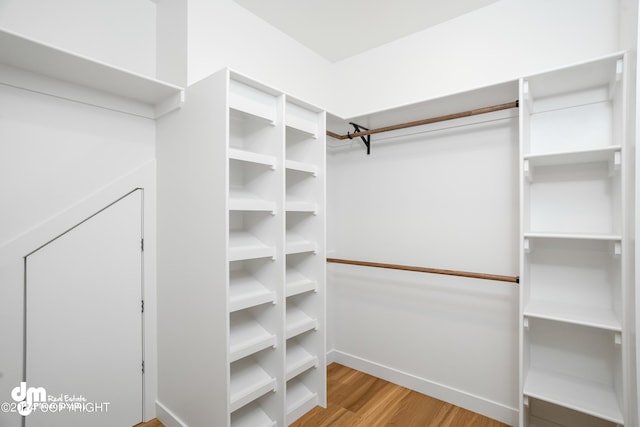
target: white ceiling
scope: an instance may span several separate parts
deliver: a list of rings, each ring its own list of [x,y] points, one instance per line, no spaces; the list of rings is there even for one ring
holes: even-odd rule
[[[470,12],[488,5],[499,0],[321,0],[233,0],[237,3],[314,51],[333,62],[338,61]]]

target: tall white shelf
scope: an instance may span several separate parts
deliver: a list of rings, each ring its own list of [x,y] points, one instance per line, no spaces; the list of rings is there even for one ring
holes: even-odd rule
[[[225,69],[191,86],[187,91],[188,102],[183,110],[164,121],[169,128],[162,129],[163,135],[173,134],[180,138],[181,155],[193,157],[179,168],[180,158],[167,158],[167,168],[159,167],[159,178],[168,182],[198,185],[198,190],[186,188],[186,205],[177,211],[188,217],[195,211],[200,222],[188,222],[196,238],[211,259],[211,268],[206,270],[204,279],[211,288],[209,324],[198,324],[200,338],[212,342],[209,367],[204,367],[212,387],[226,387],[222,394],[227,397],[225,408],[212,406],[206,417],[208,426],[287,426],[316,405],[326,405],[325,292],[325,112],[232,71]],[[176,246],[175,261],[177,267],[184,256]]]
[[[625,351],[625,296],[627,292],[625,269],[625,195],[624,86],[624,56],[616,55],[522,79],[520,92],[521,142],[521,331],[521,426],[608,426],[625,425]]]

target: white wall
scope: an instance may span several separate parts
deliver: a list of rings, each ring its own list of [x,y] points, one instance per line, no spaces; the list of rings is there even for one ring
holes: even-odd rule
[[[148,76],[155,76],[156,6],[151,0],[1,0],[0,4],[0,27],[36,40],[141,74]]]
[[[190,85],[224,67],[228,67],[279,90],[316,105],[323,106],[327,105],[333,95],[333,84],[328,80],[330,63],[324,59],[249,12],[231,0],[190,0],[188,8],[188,81]]]
[[[503,0],[476,11],[337,63],[331,68],[334,84],[332,101],[327,108],[333,113],[343,117],[350,117],[514,79],[526,75],[603,55],[618,49],[619,0],[565,0],[551,1]]]

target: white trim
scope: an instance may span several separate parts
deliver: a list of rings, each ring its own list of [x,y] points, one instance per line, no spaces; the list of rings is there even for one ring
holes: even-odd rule
[[[518,410],[496,402],[441,384],[422,378],[339,351],[334,349],[327,354],[328,363],[338,363],[410,389],[483,415],[510,425],[517,425],[518,419]]]
[[[156,412],[158,420],[162,422],[165,427],[188,427],[188,425],[184,422],[165,406],[165,405],[158,401],[155,402],[156,408]]]

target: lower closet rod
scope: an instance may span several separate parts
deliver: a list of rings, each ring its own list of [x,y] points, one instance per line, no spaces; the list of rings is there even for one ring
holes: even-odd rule
[[[327,262],[381,268],[401,270],[428,273],[448,275],[465,277],[489,280],[509,282],[512,283],[519,283],[519,276],[514,276],[499,275],[480,273],[452,270],[440,269],[421,267],[408,266],[404,265],[390,264],[361,261],[332,258],[327,258]]]

